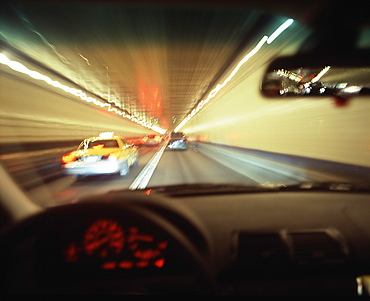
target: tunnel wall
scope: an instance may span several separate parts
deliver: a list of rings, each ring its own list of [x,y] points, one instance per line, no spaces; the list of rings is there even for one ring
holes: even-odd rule
[[[211,102],[181,129],[193,139],[218,144],[300,156],[358,165],[370,166],[370,149],[369,120],[370,104],[369,97],[361,97],[351,100],[348,105],[337,107],[332,98],[276,99],[266,99],[262,97],[256,83],[260,82],[266,67],[251,63],[242,68],[232,80],[217,95]],[[148,130],[105,110],[83,102],[71,96],[67,96],[51,87],[47,87],[23,76],[7,71],[0,73],[0,143],[81,140],[104,131],[113,131],[122,136],[137,136],[147,134]]]
[[[6,72],[0,72],[0,143],[25,142],[65,141],[81,140],[87,137],[96,136],[101,132],[112,131],[121,136],[138,136],[147,134],[150,130],[145,128],[104,109],[85,102],[76,97],[67,95],[64,91],[59,91],[55,88],[44,85],[23,75],[9,72],[7,69]]]
[[[219,144],[301,156],[358,165],[370,166],[370,137],[369,133],[370,123],[370,97],[360,97],[353,99],[345,106],[337,106],[332,98],[297,98],[271,99],[263,98],[256,83],[260,83],[267,65],[254,70],[247,66],[243,67],[233,79],[219,92],[215,98],[187,123],[181,129],[192,139]]]

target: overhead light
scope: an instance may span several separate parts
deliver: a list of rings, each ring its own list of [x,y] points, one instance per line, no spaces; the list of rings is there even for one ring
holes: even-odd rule
[[[267,44],[271,44],[278,36],[290,26],[293,24],[294,20],[293,19],[289,19],[286,21],[271,35],[269,37],[267,40]]]
[[[198,104],[184,120],[176,127],[174,131],[178,131],[192,118],[213,98],[217,95],[220,90],[232,79],[243,65],[253,56],[260,50],[265,43],[270,44],[285,30],[291,25],[293,24],[294,20],[292,19],[288,19],[280,26],[274,31],[272,35],[268,36],[263,36],[261,39],[253,49],[243,57],[222,84],[218,84],[215,89],[211,91],[206,99],[199,102]]]

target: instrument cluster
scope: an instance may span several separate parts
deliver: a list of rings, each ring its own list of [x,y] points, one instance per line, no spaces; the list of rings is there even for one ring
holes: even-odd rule
[[[103,218],[94,221],[88,226],[81,236],[70,242],[62,249],[63,258],[64,262],[71,264],[80,263],[88,264],[89,262],[97,264],[102,269],[107,270],[120,269],[124,270],[135,269],[144,269],[149,267],[160,268],[164,267],[166,263],[165,252],[168,246],[168,241],[135,225],[122,225],[118,220],[107,218]]]
[[[140,293],[148,294],[182,290],[193,292],[210,288],[209,270],[204,261],[205,251],[191,241],[190,236],[202,245],[201,234],[174,211],[166,211],[167,207],[160,207],[160,203],[145,204],[139,200],[135,202],[123,201],[119,195],[118,201],[110,199],[106,202],[84,202],[73,205],[54,207],[23,222],[19,228],[15,228],[2,240],[10,247],[1,251],[7,260],[2,265],[8,276],[2,287],[10,291],[52,293],[58,292],[69,293],[93,292]],[[159,205],[153,209],[153,204]]]

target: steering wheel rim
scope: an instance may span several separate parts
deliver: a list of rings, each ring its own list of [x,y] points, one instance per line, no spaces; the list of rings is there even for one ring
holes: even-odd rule
[[[10,274],[2,286],[3,292],[18,292],[37,293],[41,292],[54,293],[68,292],[75,293],[112,293],[135,294],[212,294],[216,291],[210,265],[207,259],[209,255],[198,247],[187,234],[175,223],[162,215],[153,206],[163,209],[176,215],[172,208],[168,207],[161,202],[148,201],[142,198],[122,198],[121,194],[113,196],[105,197],[105,202],[84,202],[71,205],[50,208],[27,219],[15,225],[3,233],[0,239],[3,245],[8,247],[0,251],[2,261],[1,268],[5,275]],[[51,233],[60,233],[63,229],[62,222],[73,221],[77,224],[84,221],[96,219],[102,217],[116,217],[129,223],[135,222],[168,238],[174,249],[178,252],[177,256],[186,262],[189,273],[188,277],[178,277],[178,281],[189,280],[185,283],[176,283],[176,275],[164,275],[160,277],[150,277],[131,279],[125,277],[126,284],[122,285],[119,279],[109,279],[100,283],[98,279],[80,286],[73,285],[65,287],[45,287],[40,283],[34,288],[35,281],[24,278],[40,278],[33,275],[37,269],[29,268],[25,272],[22,263],[27,264],[27,260],[39,261],[43,256],[47,257],[47,252],[43,251],[36,256],[35,252],[40,252],[39,248],[44,248],[48,245],[39,238],[52,237]],[[18,273],[22,274],[22,281],[14,283],[19,277]],[[168,281],[168,283],[161,283],[161,281]],[[55,277],[54,273],[49,277]],[[20,255],[22,259],[18,261]]]

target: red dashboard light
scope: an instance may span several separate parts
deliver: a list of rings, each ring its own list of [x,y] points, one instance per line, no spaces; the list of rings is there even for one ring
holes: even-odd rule
[[[162,251],[156,250],[139,250],[135,252],[134,253],[133,255],[137,258],[139,258],[143,260],[147,260],[152,259],[158,256],[161,252]]]
[[[140,261],[136,263],[136,267],[140,268],[144,268],[148,266],[149,264],[149,262],[147,261]]]
[[[103,264],[102,263],[102,268],[108,270],[115,269],[117,265],[117,263],[115,262],[107,262]]]
[[[65,261],[68,262],[76,262],[78,259],[78,251],[77,247],[75,243],[72,243],[66,248],[64,253],[65,257]]]
[[[168,245],[168,241],[163,241],[159,243],[158,243],[157,247],[162,250],[166,249]]]
[[[155,266],[159,268],[162,268],[163,267],[165,263],[165,259],[163,257],[162,259],[156,260],[154,263]]]
[[[119,254],[122,250],[124,246],[125,242],[125,238],[123,230],[119,223],[113,220],[107,219],[102,219],[93,223],[87,230],[84,237],[84,248],[87,255],[90,256],[95,255],[104,258],[111,254]]]
[[[133,261],[123,261],[119,263],[118,266],[120,268],[126,269],[130,269],[133,268],[134,264]]]

